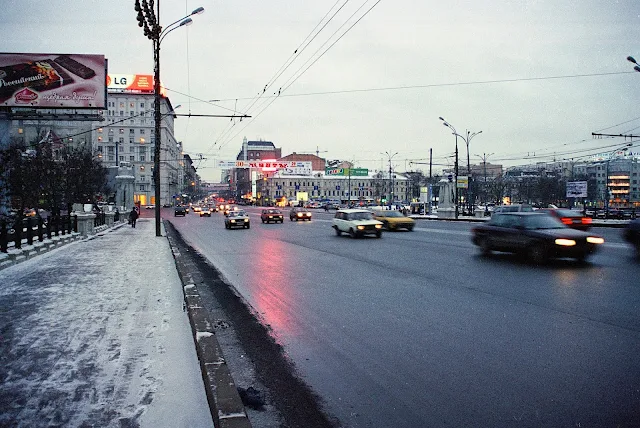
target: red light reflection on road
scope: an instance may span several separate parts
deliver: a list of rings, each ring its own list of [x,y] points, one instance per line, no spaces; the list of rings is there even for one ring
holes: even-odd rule
[[[284,245],[280,240],[262,239],[257,241],[255,251],[251,253],[256,255],[256,260],[252,260],[250,273],[248,278],[252,286],[252,304],[265,323],[271,327],[275,336],[294,336],[300,333],[295,316],[295,306],[298,301],[297,290],[295,286],[296,277],[295,272],[298,267],[295,260],[288,261],[283,251]]]

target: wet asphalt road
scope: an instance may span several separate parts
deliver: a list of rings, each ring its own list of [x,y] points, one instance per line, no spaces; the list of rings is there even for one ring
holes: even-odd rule
[[[640,265],[620,238],[620,229],[595,229],[608,240],[601,251],[583,265],[569,260],[554,261],[544,267],[533,267],[508,254],[481,258],[469,239],[472,224],[421,220],[413,232],[384,233],[383,239],[336,237],[330,227],[331,213],[317,212],[312,222],[290,222],[286,216],[284,224],[261,224],[257,208],[249,208],[253,222],[250,230],[226,230],[221,213],[207,219],[192,215],[170,219],[185,239],[210,260],[268,324],[306,382],[323,398],[326,409],[346,427],[539,426],[640,426],[640,418],[640,286]]]

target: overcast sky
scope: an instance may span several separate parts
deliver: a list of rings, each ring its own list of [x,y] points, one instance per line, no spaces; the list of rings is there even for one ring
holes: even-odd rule
[[[252,119],[177,118],[175,133],[193,159],[207,158],[195,163],[203,180],[220,181],[220,171],[212,167],[217,160],[233,160],[240,150],[243,137],[272,141],[284,154],[319,151],[322,157],[354,161],[357,166],[388,169],[389,154],[397,171],[428,168],[429,148],[433,149],[434,164],[452,164],[456,139],[437,117],[442,116],[461,133],[483,131],[470,142],[471,163],[479,163],[486,152],[488,162],[510,165],[557,159],[577,159],[624,145],[624,139],[592,140],[591,132],[640,134],[640,75],[625,58],[630,55],[640,58],[640,5],[639,1],[502,0],[437,1],[421,0],[329,0],[325,1],[293,0],[161,0],[160,21],[165,26],[203,5],[205,12],[194,17],[192,26],[173,31],[161,44],[161,77],[173,105],[182,105],[177,113],[208,114],[249,114]],[[102,53],[108,58],[110,74],[153,74],[152,45],[137,25],[134,0],[55,0],[48,2],[29,0],[2,0],[0,52]],[[460,165],[466,167],[466,144],[459,139]],[[307,47],[306,41],[328,22]],[[334,46],[330,45],[362,17]]]

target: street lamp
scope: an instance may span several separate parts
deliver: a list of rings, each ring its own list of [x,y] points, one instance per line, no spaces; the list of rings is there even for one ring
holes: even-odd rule
[[[156,236],[162,236],[161,230],[160,207],[160,156],[161,136],[160,127],[161,123],[160,104],[160,45],[162,41],[167,34],[177,28],[191,24],[192,20],[190,16],[203,13],[205,8],[199,7],[194,10],[188,15],[170,24],[164,30],[159,23],[160,11],[160,0],[156,0],[156,11],[153,10],[153,0],[149,2],[146,0],[135,0],[135,8],[139,27],[144,28],[144,35],[153,42],[154,62],[154,109],[155,131],[154,166],[155,208]]]
[[[467,173],[468,171],[467,177],[468,183],[467,191],[468,207],[470,213],[472,209],[471,193],[472,195],[471,188],[471,174],[470,163],[469,148],[469,144],[472,138],[482,133],[482,131],[472,133],[467,130],[466,133],[466,138],[462,136],[460,137],[466,142],[467,156]]]
[[[630,62],[636,64],[634,67],[634,70],[638,72],[640,72],[640,65],[638,65],[637,61],[632,56],[628,56],[627,59]]]
[[[443,125],[447,127],[453,131],[453,136],[454,134],[456,138],[455,149],[455,153],[454,176],[455,174],[454,181],[455,185],[454,186],[455,211],[455,219],[458,219],[459,215],[458,196],[457,179],[458,181],[458,142],[457,138],[460,136],[457,132],[455,128],[442,117],[438,117],[443,123]]]
[[[380,154],[384,154],[388,157],[389,165],[389,178],[391,185],[390,195],[389,200],[389,207],[391,207],[394,195],[394,185],[392,173],[392,159],[399,153],[397,152],[391,154],[387,151],[383,153]]]

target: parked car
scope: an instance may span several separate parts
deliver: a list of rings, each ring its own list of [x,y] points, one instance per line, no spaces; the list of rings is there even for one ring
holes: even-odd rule
[[[206,207],[202,207],[199,212],[200,217],[205,217],[203,216],[210,217],[211,217],[211,210],[209,207],[205,206]]]
[[[556,218],[569,227],[580,230],[588,230],[592,225],[592,218],[586,216],[581,213],[583,212],[568,209],[558,208],[541,209],[540,211],[546,213]]]
[[[187,212],[185,207],[180,205],[178,206],[176,206],[174,210],[174,216],[185,216]]]
[[[229,229],[240,228],[238,227],[249,229],[250,227],[250,219],[248,215],[242,210],[230,210],[225,220],[225,228]]]
[[[522,212],[518,213],[502,213],[493,215],[487,223],[474,228],[472,232],[472,242],[479,247],[484,255],[489,255],[493,250],[521,254],[534,263],[539,264],[546,262],[549,258],[570,257],[583,261],[591,254],[595,252],[600,244],[604,244],[604,239],[600,236],[583,231],[572,229],[557,219],[547,214]]]
[[[308,220],[310,221],[312,217],[312,213],[308,209],[299,207],[293,207],[289,213],[290,221]]]
[[[278,222],[283,223],[283,215],[281,211],[277,209],[272,208],[268,208],[261,211],[261,219],[262,223],[269,223],[273,222],[277,223]]]
[[[153,205],[145,205],[145,209],[150,210],[155,208],[155,206]]]
[[[163,208],[170,208],[171,206],[171,204],[169,203],[165,203],[164,205],[163,203]]]
[[[357,238],[366,235],[372,234],[379,238],[382,236],[382,230],[383,226],[382,222],[375,220],[371,211],[360,209],[339,209],[333,218],[332,225],[338,237],[344,232],[349,234],[353,238]]]
[[[390,230],[407,229],[408,231],[412,231],[416,222],[411,218],[404,215],[400,212],[391,210],[391,211],[378,210],[374,212],[374,218],[382,222],[385,229]]]
[[[636,254],[640,259],[640,219],[634,219],[627,225],[623,231],[623,238],[633,246],[636,252]]]

